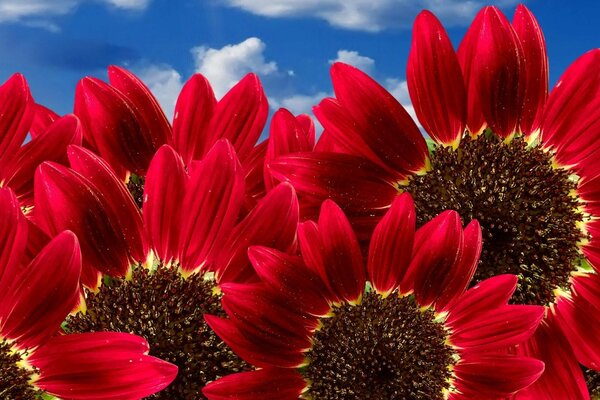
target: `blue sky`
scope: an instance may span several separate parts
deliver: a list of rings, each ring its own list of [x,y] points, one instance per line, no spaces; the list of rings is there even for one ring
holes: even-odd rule
[[[71,111],[75,85],[86,74],[106,79],[106,67],[111,64],[124,65],[142,77],[155,93],[171,118],[174,102],[183,82],[196,71],[203,72],[211,81],[219,97],[243,75],[252,70],[260,75],[272,107],[286,106],[296,113],[305,112],[321,98],[331,93],[328,71],[330,62],[339,59],[364,69],[386,86],[401,102],[410,106],[405,83],[405,67],[410,44],[410,27],[415,16],[422,7],[434,11],[446,26],[456,46],[477,10],[487,3],[478,1],[432,0],[95,0],[0,0],[0,78],[3,82],[13,72],[22,72],[29,81],[35,100],[63,114]],[[525,3],[537,17],[545,33],[550,61],[550,79],[552,84],[573,60],[584,52],[600,45],[597,23],[600,12],[600,2],[592,1],[571,2],[531,0]],[[493,1],[511,18],[517,1]]]

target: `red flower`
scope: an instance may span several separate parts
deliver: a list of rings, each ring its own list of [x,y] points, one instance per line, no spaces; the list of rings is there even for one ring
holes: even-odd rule
[[[314,110],[324,127],[322,151],[288,155],[269,162],[274,177],[291,182],[298,191],[303,210],[309,210],[325,198],[331,198],[340,204],[363,239],[368,239],[370,231],[400,191],[413,194],[421,224],[446,209],[456,209],[463,218],[477,218],[482,226],[484,240],[481,265],[474,276],[477,281],[506,272],[522,276],[514,301],[548,306],[544,329],[531,340],[539,342],[539,337],[555,337],[555,347],[530,343],[525,350],[546,362],[546,374],[528,390],[534,399],[556,395],[558,385],[576,398],[588,398],[583,375],[574,359],[566,363],[562,355],[569,354],[591,370],[600,369],[600,344],[591,339],[590,330],[600,329],[595,311],[600,305],[593,291],[581,288],[599,286],[598,275],[592,270],[600,268],[600,227],[598,223],[600,196],[600,142],[596,139],[600,129],[600,50],[592,50],[573,62],[548,96],[548,64],[543,34],[533,15],[522,5],[517,8],[512,25],[495,6],[482,9],[467,32],[456,54],[441,23],[427,10],[416,18],[407,71],[408,88],[417,116],[432,140],[431,151],[404,109],[387,91],[359,70],[337,62],[331,69],[336,99],[324,99]],[[547,334],[560,329],[566,340]]]
[[[20,399],[35,399],[43,392],[66,399],[83,399],[142,398],[165,388],[175,377],[178,369],[173,365],[148,355],[148,343],[140,337],[124,333],[103,332],[99,333],[57,335],[60,325],[79,300],[79,281],[81,269],[81,256],[77,239],[73,233],[64,231],[51,240],[28,265],[23,263],[23,255],[28,236],[28,224],[21,212],[15,194],[10,189],[0,189],[0,212],[3,225],[0,235],[0,357],[0,393],[3,398]]]
[[[19,74],[15,74],[0,86],[0,186],[12,188],[25,211],[29,211],[33,205],[33,175],[36,167],[44,161],[66,162],[66,147],[70,144],[81,144],[82,136],[80,124],[76,117],[70,115],[47,122],[43,128],[37,127],[37,135],[33,136],[31,140],[24,144],[27,135],[34,123],[35,105],[25,78]]]
[[[178,378],[156,398],[197,398],[204,384],[225,374],[245,370],[249,367],[225,346],[205,323],[203,313],[224,314],[219,301],[220,285],[226,282],[249,282],[258,280],[247,256],[247,247],[253,245],[271,246],[285,252],[295,250],[298,219],[298,206],[294,189],[287,183],[277,185],[248,212],[242,212],[246,194],[244,171],[231,144],[222,138],[198,161],[191,161],[187,167],[182,158],[172,147],[165,145],[159,149],[149,165],[144,187],[142,211],[137,207],[127,189],[107,163],[87,149],[71,145],[68,151],[70,168],[52,163],[44,163],[38,169],[35,182],[36,222],[48,236],[53,236],[67,228],[80,235],[84,269],[82,281],[90,290],[85,290],[87,313],[79,313],[67,319],[66,329],[73,332],[107,331],[113,329],[138,334],[149,341],[152,355],[171,361],[179,367]]]
[[[427,399],[502,398],[530,385],[542,373],[543,363],[532,358],[511,355],[497,351],[501,347],[514,345],[530,337],[542,319],[543,307],[506,304],[518,282],[514,275],[502,275],[486,280],[465,292],[477,265],[481,244],[481,232],[475,220],[463,230],[458,214],[452,211],[444,212],[415,232],[415,211],[410,195],[402,195],[394,201],[390,209],[375,229],[365,268],[357,240],[344,214],[332,201],[323,203],[318,223],[305,222],[299,230],[302,257],[290,256],[269,247],[252,247],[248,253],[263,284],[222,284],[224,295],[222,303],[230,319],[206,315],[207,322],[238,355],[261,369],[228,376],[206,386],[203,393],[210,399],[241,398],[247,399],[348,398],[422,398]]]

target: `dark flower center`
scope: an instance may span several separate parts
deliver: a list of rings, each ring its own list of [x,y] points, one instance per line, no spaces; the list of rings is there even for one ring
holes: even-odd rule
[[[144,185],[145,181],[145,177],[136,175],[135,174],[131,174],[128,180],[126,185],[133,199],[137,206],[141,209],[143,205]]]
[[[583,367],[582,368],[586,382],[587,388],[588,388],[591,400],[600,400],[600,372]]]
[[[132,280],[116,279],[102,285],[98,293],[88,293],[86,314],[79,314],[67,320],[67,330],[75,332],[116,331],[133,333],[143,337],[150,343],[150,354],[177,365],[179,369],[178,376],[168,388],[148,398],[161,399],[195,399],[206,398],[200,393],[205,384],[222,376],[248,369],[248,365],[235,355],[208,326],[202,317],[205,313],[221,316],[226,316],[220,304],[220,297],[214,294],[214,281],[204,279],[202,275],[194,274],[185,279],[175,269],[159,266],[154,273],[140,267],[134,269]]]
[[[311,385],[304,397],[311,399],[336,400],[370,399],[375,400],[412,399],[435,400],[444,398],[444,390],[450,389],[451,367],[455,362],[453,349],[446,344],[446,332],[441,322],[437,322],[433,311],[419,309],[412,296],[399,298],[395,292],[385,299],[373,292],[368,292],[361,303],[355,306],[346,304],[336,309],[333,317],[321,320],[323,326],[313,336],[313,348],[308,352],[309,364],[302,372]]]
[[[523,138],[515,138],[508,145],[493,135],[481,135],[477,139],[463,138],[458,149],[437,147],[431,156],[432,170],[425,175],[413,177],[404,189],[413,195],[417,211],[419,226],[446,209],[455,209],[464,220],[478,219],[482,227],[484,244],[474,283],[495,275],[507,273],[519,275],[519,286],[513,299],[517,303],[548,305],[554,301],[553,291],[558,288],[568,289],[570,273],[575,269],[580,255],[578,244],[585,236],[577,225],[586,218],[578,209],[581,204],[572,195],[578,184],[567,170],[553,168],[551,155],[536,147],[528,147]]]
[[[29,370],[19,367],[17,363],[22,359],[23,353],[15,352],[11,351],[11,346],[4,340],[0,339],[0,399],[11,399],[34,400],[40,397],[41,393],[28,383],[35,371]]]

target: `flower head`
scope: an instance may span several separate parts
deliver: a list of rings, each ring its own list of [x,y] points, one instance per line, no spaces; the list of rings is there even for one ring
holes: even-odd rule
[[[481,223],[483,236],[481,263],[475,274],[475,282],[500,274],[517,274],[520,278],[514,302],[547,306],[548,319],[543,324],[558,324],[578,360],[588,368],[597,369],[600,361],[600,348],[597,341],[589,341],[589,318],[594,318],[593,329],[600,328],[600,324],[589,310],[600,305],[592,293],[578,288],[597,285],[598,251],[598,159],[599,143],[596,139],[600,128],[600,50],[593,50],[580,57],[567,69],[548,95],[548,65],[543,35],[533,15],[522,5],[517,8],[512,24],[496,7],[486,7],[478,13],[456,52],[442,26],[433,14],[425,10],[416,18],[407,71],[408,88],[418,118],[432,140],[428,151],[425,140],[400,104],[383,88],[359,70],[343,64],[334,64],[331,71],[336,98],[323,100],[314,110],[326,130],[321,140],[328,142],[327,150],[288,155],[271,161],[270,167],[279,179],[292,181],[301,199],[315,203],[328,197],[339,202],[363,238],[368,238],[371,230],[399,192],[412,193],[418,213],[417,224],[421,225],[444,210],[454,209],[465,219],[475,218]],[[563,359],[550,354],[538,354],[543,345],[527,347],[546,362],[546,370],[564,369]],[[570,372],[568,391],[588,396],[580,390],[584,375],[577,369]],[[547,393],[543,383],[531,388]]]
[[[76,236],[71,232],[66,231],[56,236],[28,263],[24,254],[28,238],[28,224],[21,212],[16,196],[10,189],[0,189],[0,210],[3,227],[0,233],[0,337],[0,392],[1,398],[22,399],[37,399],[43,393],[70,399],[86,399],[141,398],[155,393],[167,386],[175,377],[177,370],[175,366],[148,355],[148,343],[141,337],[123,333],[108,332],[64,335],[59,333],[61,323],[79,301],[79,282],[81,271],[81,254]]]
[[[411,197],[405,194],[396,199],[374,232],[365,268],[358,241],[342,211],[331,200],[324,203],[317,223],[305,222],[298,231],[302,257],[288,255],[267,247],[252,247],[248,253],[263,284],[223,284],[223,305],[229,319],[206,315],[207,322],[237,354],[260,369],[228,376],[208,385],[203,392],[210,399],[237,398],[320,399],[411,398],[420,399],[499,398],[508,396],[532,383],[543,371],[543,363],[533,358],[511,355],[498,349],[516,344],[530,337],[544,315],[542,306],[507,305],[516,284],[516,276],[503,275],[483,281],[465,292],[476,267],[481,247],[481,230],[475,220],[463,230],[458,213],[446,211],[415,232],[415,212]]]

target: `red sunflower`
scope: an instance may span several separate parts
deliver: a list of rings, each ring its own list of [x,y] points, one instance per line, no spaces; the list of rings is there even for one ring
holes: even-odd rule
[[[81,255],[76,235],[67,231],[56,236],[29,262],[25,262],[24,252],[28,238],[28,224],[20,209],[16,196],[10,189],[0,189],[0,218],[3,222],[0,234],[0,396],[4,399],[36,400],[43,394],[50,394],[65,399],[138,399],[155,393],[167,386],[176,377],[177,367],[149,355],[148,343],[141,337],[128,334],[110,332],[62,335],[58,334],[62,322],[77,303],[79,296],[79,281],[81,269]]]
[[[375,229],[365,268],[357,239],[342,211],[331,201],[324,202],[317,223],[307,221],[298,229],[302,257],[288,255],[267,247],[252,247],[249,252],[254,267],[262,279],[262,284],[222,284],[224,295],[222,302],[229,319],[206,315],[206,321],[239,356],[260,369],[227,376],[206,386],[203,393],[211,400],[232,398],[243,399],[423,399],[502,398],[530,385],[543,372],[543,363],[533,358],[499,352],[500,348],[517,344],[530,337],[542,319],[544,307],[507,304],[518,279],[512,275],[502,275],[484,281],[465,292],[477,265],[481,247],[481,230],[475,220],[463,230],[458,213],[451,211],[442,213],[415,232],[415,211],[410,195],[402,195],[394,201],[390,209]]]
[[[27,136],[34,124],[35,105],[25,78],[20,74],[15,74],[0,86],[0,187],[9,187],[15,192],[25,212],[29,211],[33,205],[33,177],[36,167],[44,161],[66,162],[66,149],[68,145],[75,144],[80,145],[82,140],[81,127],[76,117],[69,115],[62,118],[56,118],[37,129],[37,135],[32,135],[32,139],[26,142]]]
[[[544,37],[536,20],[527,8],[519,5],[511,24],[495,6],[481,9],[456,52],[442,26],[432,13],[424,11],[415,20],[407,73],[408,89],[419,120],[431,139],[430,148],[405,110],[387,91],[362,72],[347,65],[335,64],[331,70],[336,98],[323,100],[314,110],[325,129],[319,148],[328,150],[287,155],[269,163],[275,177],[292,182],[303,201],[312,201],[313,206],[325,198],[332,198],[342,206],[364,239],[400,191],[412,193],[417,208],[419,225],[446,209],[454,209],[465,219],[475,218],[481,223],[484,241],[480,266],[475,275],[475,282],[500,274],[517,274],[521,278],[513,301],[547,306],[548,317],[542,325],[544,330],[561,331],[565,339],[542,330],[525,349],[546,362],[546,374],[529,391],[534,399],[555,398],[589,399],[583,375],[575,359],[591,370],[600,369],[600,342],[591,339],[600,333],[600,301],[590,288],[600,286],[596,269],[600,267],[600,166],[598,162],[600,123],[600,50],[590,51],[571,64],[548,96],[548,66]],[[592,393],[600,394],[597,375],[592,371],[588,377]],[[541,336],[556,340],[551,345],[539,343]],[[571,354],[571,361],[565,362],[564,354]]]
[[[294,190],[286,183],[276,186],[248,212],[242,212],[246,192],[244,171],[231,144],[225,140],[219,140],[201,161],[192,161],[187,168],[182,157],[167,144],[159,149],[149,166],[144,187],[142,214],[125,186],[106,162],[83,147],[71,146],[68,151],[71,168],[52,163],[44,163],[38,169],[35,182],[36,222],[50,237],[65,229],[80,233],[85,275],[88,279],[82,281],[92,290],[86,290],[86,312],[69,317],[64,328],[71,332],[83,332],[115,330],[137,334],[147,339],[153,355],[176,364],[180,368],[176,381],[155,398],[200,398],[203,384],[226,374],[248,369],[248,365],[231,352],[206,324],[203,318],[204,313],[224,314],[220,304],[220,285],[227,282],[244,282],[259,281],[247,257],[248,245],[264,245],[274,247],[284,252],[295,250],[298,219],[298,206]]]

